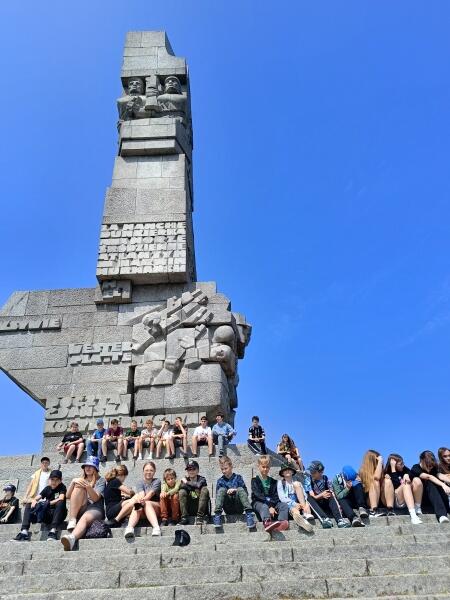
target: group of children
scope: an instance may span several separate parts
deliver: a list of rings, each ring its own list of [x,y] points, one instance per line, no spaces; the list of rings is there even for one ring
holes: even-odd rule
[[[110,422],[110,427],[105,429],[103,419],[99,418],[96,422],[96,429],[90,437],[85,442],[76,422],[72,422],[69,431],[57,446],[57,450],[64,452],[64,463],[68,463],[73,455],[76,462],[80,462],[85,447],[88,456],[97,456],[100,462],[106,462],[108,450],[113,450],[116,455],[115,459],[118,464],[127,459],[128,448],[132,451],[134,460],[143,460],[147,448],[149,461],[160,457],[164,448],[166,458],[171,459],[175,458],[176,447],[179,447],[182,456],[187,458],[188,444],[187,430],[181,417],[176,417],[173,425],[167,420],[163,420],[159,428],[154,426],[153,419],[149,418],[145,421],[145,427],[139,432],[137,420],[132,420],[129,429],[125,430],[121,427],[118,420],[114,417]],[[216,422],[212,428],[208,424],[206,416],[201,417],[199,425],[194,430],[191,441],[192,455],[196,458],[199,446],[206,445],[210,456],[213,456],[213,446],[217,444],[219,456],[224,455],[225,447],[232,439],[236,433],[232,426],[224,421],[224,415],[220,413],[216,417]],[[262,438],[262,444],[265,452],[264,442]]]
[[[244,514],[247,528],[255,528],[255,514],[260,518],[266,531],[283,531],[289,527],[289,517],[305,531],[312,531],[316,518],[324,528],[333,528],[333,518],[339,528],[364,527],[367,519],[387,515],[395,515],[394,508],[408,510],[413,524],[421,524],[422,505],[435,514],[439,523],[448,523],[450,488],[450,448],[443,447],[438,450],[438,461],[431,451],[422,452],[416,465],[408,469],[399,454],[390,454],[385,463],[378,452],[369,449],[365,454],[358,472],[348,464],[332,480],[327,477],[323,463],[317,460],[311,462],[307,470],[299,471],[292,460],[280,467],[278,480],[270,476],[271,458],[267,455],[258,456],[258,473],[251,481],[250,494],[242,476],[234,472],[232,462],[228,456],[221,456],[218,461],[222,474],[216,483],[213,508],[206,479],[199,472],[199,463],[192,459],[186,460],[184,477],[178,478],[173,468],[165,468],[161,482],[156,476],[156,464],[152,461],[144,462],[142,477],[133,490],[125,484],[128,468],[121,463],[101,477],[99,458],[91,455],[81,466],[82,474],[72,480],[68,488],[64,485],[60,469],[51,470],[48,457],[42,457],[40,468],[32,475],[23,500],[24,507],[21,530],[14,539],[18,541],[29,541],[30,523],[39,522],[48,524],[48,540],[57,540],[57,530],[62,528],[67,516],[67,534],[60,537],[65,550],[72,550],[77,540],[83,537],[94,523],[105,519],[108,527],[119,527],[128,519],[124,532],[126,539],[134,538],[136,525],[143,522],[151,524],[153,537],[161,535],[161,526],[180,523],[185,526],[193,516],[197,524],[203,524],[212,515],[213,527],[222,528],[222,514]],[[4,486],[4,496],[0,503],[0,523],[11,522],[19,505],[14,484]],[[69,511],[65,505],[70,500]]]

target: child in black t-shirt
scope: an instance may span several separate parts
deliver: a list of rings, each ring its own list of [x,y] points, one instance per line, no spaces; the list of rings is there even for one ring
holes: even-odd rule
[[[19,507],[19,499],[15,497],[16,487],[12,484],[8,484],[3,487],[4,496],[0,501],[0,523],[4,524],[13,523],[14,518],[17,514]]]
[[[51,526],[48,535],[48,540],[57,540],[57,529],[61,528],[67,514],[66,501],[66,487],[62,482],[62,472],[59,470],[53,470],[50,474],[47,486],[43,488],[39,495],[34,497],[30,505],[27,505],[24,512],[21,532],[15,537],[15,541],[29,541],[29,528],[31,522],[41,522]],[[35,514],[39,512],[39,517]]]
[[[76,422],[72,422],[70,426],[70,431],[64,435],[63,439],[57,446],[57,450],[63,450],[65,456],[64,463],[67,464],[72,455],[76,453],[76,462],[80,462],[82,454],[84,450],[84,442],[83,437]]]
[[[129,501],[134,494],[133,490],[123,484],[128,474],[128,468],[124,465],[120,465],[105,474],[105,478],[107,482],[104,493],[105,509],[107,519],[107,524],[111,527],[120,527],[121,521],[130,514],[133,509],[134,503]]]
[[[247,440],[248,446],[256,455],[266,455],[267,453],[265,442],[265,434],[264,430],[260,425],[258,416],[252,416],[252,425],[249,429],[248,442]]]
[[[410,469],[405,466],[403,459],[399,454],[393,453],[388,456],[384,471],[383,489],[387,504],[392,505],[399,509],[407,508],[410,514],[412,524],[421,524],[422,522],[418,516],[421,512],[421,503],[423,492],[423,485],[419,477],[413,476]]]

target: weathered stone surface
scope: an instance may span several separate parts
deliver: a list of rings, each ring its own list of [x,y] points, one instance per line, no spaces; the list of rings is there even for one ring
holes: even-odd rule
[[[121,78],[123,93],[118,101],[119,123],[119,144],[111,183],[105,197],[97,267],[98,286],[94,287],[14,293],[0,312],[0,368],[48,411],[43,434],[54,446],[54,438],[62,434],[75,417],[84,432],[91,431],[99,414],[108,420],[116,413],[126,427],[135,414],[142,423],[148,414],[158,418],[182,414],[188,425],[197,425],[200,413],[212,418],[220,408],[232,421],[236,404],[237,365],[250,338],[250,328],[240,313],[232,313],[229,300],[217,291],[214,282],[196,282],[195,252],[193,231],[192,128],[189,81],[185,60],[175,56],[164,32],[131,32],[127,37]],[[105,398],[121,398],[120,402],[104,402]]]

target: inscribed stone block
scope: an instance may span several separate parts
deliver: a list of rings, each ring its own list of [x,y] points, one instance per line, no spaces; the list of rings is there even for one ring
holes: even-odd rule
[[[13,293],[8,299],[0,311],[0,315],[13,316],[21,316],[25,314],[27,302],[29,297],[29,292],[22,292],[18,291]]]

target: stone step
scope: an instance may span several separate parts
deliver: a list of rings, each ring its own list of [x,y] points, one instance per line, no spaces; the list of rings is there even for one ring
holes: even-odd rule
[[[122,590],[132,588],[135,593],[150,589],[161,593],[157,596],[145,595],[149,598],[171,597],[186,600],[197,600],[201,597],[210,600],[229,599],[272,599],[276,597],[303,598],[338,598],[398,596],[411,595],[415,597],[432,594],[448,595],[450,576],[447,572],[428,574],[407,574],[374,576],[313,578],[299,577],[297,573],[291,574],[292,565],[279,565],[274,569],[261,569],[255,578],[254,573],[256,565],[242,566],[221,566],[196,568],[194,573],[191,568],[172,568],[168,574],[164,569],[157,571],[141,570],[125,571],[98,571],[81,575],[71,572],[53,580],[44,574],[4,577],[0,578],[3,593],[12,598],[11,594],[24,594],[23,598],[44,599],[69,598],[66,593],[77,589],[86,595],[93,590],[98,598],[98,590]],[[186,580],[191,583],[181,585]],[[173,596],[166,596],[167,592]]]
[[[270,569],[277,569],[281,563],[284,569],[282,577],[297,575],[303,577],[328,577],[331,573],[334,577],[345,576],[382,575],[402,573],[425,573],[444,572],[450,568],[450,549],[446,554],[423,557],[396,557],[367,559],[361,556],[350,561],[341,558],[325,559],[321,557],[310,557],[306,560],[296,560],[299,556],[298,552],[294,553],[292,548],[268,547],[261,549],[256,547],[251,554],[238,548],[211,552],[155,553],[125,556],[110,554],[105,561],[107,570],[116,570],[126,571],[130,570],[179,568],[195,565],[200,567],[219,565],[229,566],[249,565],[254,567],[255,579],[262,577],[262,573],[270,564]],[[3,561],[0,570],[1,575],[17,576],[22,575],[64,573],[75,566],[77,572],[90,572],[98,570],[98,562],[90,557],[83,555],[74,559],[65,553],[63,557],[57,557],[18,561]]]

